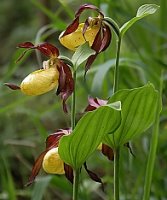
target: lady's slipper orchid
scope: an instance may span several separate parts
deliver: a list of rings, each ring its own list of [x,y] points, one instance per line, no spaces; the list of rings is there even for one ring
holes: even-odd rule
[[[88,59],[85,68],[86,72],[87,72],[98,54],[105,50],[109,45],[111,41],[112,33],[111,35],[111,30],[108,24],[105,20],[104,15],[96,6],[88,4],[84,4],[79,8],[75,15],[75,19],[73,21],[67,28],[64,32],[62,32],[59,38],[61,44],[71,50],[74,50],[79,46],[85,43],[85,42],[89,42],[90,47],[97,53],[95,55],[91,55]],[[89,17],[86,19],[84,23],[79,23],[80,16],[83,11],[88,10],[88,9],[95,10],[99,15],[96,17]]]
[[[43,168],[46,173],[53,174],[65,174],[68,179],[72,182],[73,180],[73,172],[71,167],[63,162],[59,156],[58,151],[58,147],[59,141],[62,136],[67,135],[71,133],[71,129],[61,129],[59,130],[58,130],[54,133],[48,136],[46,140],[46,147],[45,151],[42,152],[36,160],[34,165],[30,176],[27,185],[29,185],[33,183],[41,168]]]
[[[63,101],[63,108],[66,113],[67,111],[66,105],[65,103],[68,97],[72,94],[74,87],[74,82],[73,80],[71,71],[68,65],[61,60],[62,59],[58,58],[59,55],[59,51],[56,47],[51,44],[47,43],[45,43],[35,46],[30,42],[24,42],[26,43],[19,44],[18,47],[21,48],[26,48],[26,49],[18,60],[19,60],[23,57],[26,52],[32,49],[36,49],[38,50],[49,58],[49,60],[43,62],[43,66],[42,69],[35,71],[31,73],[24,79],[20,85],[20,86],[10,83],[6,83],[7,86],[14,90],[16,90],[20,89],[24,94],[29,95],[40,95],[45,93],[56,88],[57,88],[57,95],[60,95]]]

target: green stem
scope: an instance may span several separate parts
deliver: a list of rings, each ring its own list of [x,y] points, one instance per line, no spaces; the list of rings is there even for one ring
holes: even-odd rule
[[[114,200],[119,200],[119,159],[120,153],[120,149],[119,147],[115,149],[114,152]]]
[[[120,150],[118,146],[116,149],[115,147],[114,156],[114,200],[119,200],[119,162],[120,162],[119,160]],[[121,41],[121,37],[118,37],[117,46],[116,62],[114,74],[114,78],[113,93],[117,92],[118,91],[119,77],[119,63],[120,53]]]
[[[155,163],[157,147],[158,145],[159,127],[160,109],[161,104],[162,88],[162,81],[161,79],[160,88],[160,92],[159,101],[157,105],[157,109],[156,116],[153,128],[153,132],[151,140],[150,149],[150,150],[147,163],[145,179],[144,187],[144,191],[143,200],[149,200],[150,198],[150,194],[152,179],[154,167]]]
[[[76,104],[76,70],[73,71],[74,86],[74,90],[72,96],[71,111],[71,126],[72,130],[74,130],[76,122],[75,121]]]
[[[76,123],[75,117],[76,113],[76,72],[75,67],[73,72],[74,86],[74,90],[72,96],[71,111],[71,126],[72,130],[74,130]],[[77,200],[78,198],[79,181],[79,179],[80,171],[78,170],[74,170],[74,176],[73,191],[73,200]]]
[[[73,200],[77,200],[78,199],[78,195],[79,183],[79,178],[80,170],[74,170],[74,176],[73,189]]]
[[[118,92],[119,77],[119,61],[120,55],[121,41],[121,37],[118,37],[117,46],[116,61],[116,63],[114,73],[114,79],[113,92],[114,94],[117,90]]]

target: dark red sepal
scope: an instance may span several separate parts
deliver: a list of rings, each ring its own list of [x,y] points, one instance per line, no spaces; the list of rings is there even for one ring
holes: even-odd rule
[[[34,181],[40,170],[42,166],[43,159],[45,155],[48,151],[50,149],[46,150],[40,154],[38,158],[36,160],[31,172],[31,174],[29,178],[28,183],[24,186],[28,186],[31,185]]]
[[[88,105],[85,110],[85,112],[90,111],[92,111],[96,109],[101,106],[106,105],[108,101],[107,100],[103,100],[96,97],[97,98],[89,97],[88,98]]]
[[[73,171],[72,167],[64,163],[64,169],[66,178],[73,184],[73,180],[74,179],[73,172]]]
[[[75,17],[80,17],[81,13],[85,10],[90,9],[97,11],[100,15],[104,17],[104,14],[99,10],[100,9],[95,6],[90,4],[84,4],[80,6],[78,10],[75,14]]]
[[[16,85],[12,83],[4,83],[4,85],[9,87],[10,89],[15,90],[20,90],[20,86]]]
[[[59,129],[54,133],[49,135],[46,140],[46,149],[53,147],[57,147],[59,143],[60,138],[65,135],[67,135],[71,133],[71,128],[66,128],[68,129]]]
[[[30,42],[23,42],[25,43],[21,43],[16,46],[19,48],[33,48],[34,46],[34,44]]]
[[[107,26],[103,26],[103,37],[101,43],[100,50],[99,48],[99,53],[107,49],[111,42],[111,40],[112,36],[110,28],[106,25]]]
[[[69,34],[73,32],[75,32],[79,25],[79,17],[76,17],[70,25],[69,25],[61,36],[62,37]]]
[[[58,57],[59,55],[59,50],[53,45],[49,43],[43,43],[35,46],[35,45],[30,42],[26,42],[18,44],[18,46],[16,47],[20,48],[24,48],[28,49],[24,51],[19,57],[16,62],[16,63],[22,59],[23,57],[27,52],[28,51],[34,49],[36,49],[40,51],[40,52],[48,57]]]
[[[87,165],[85,161],[84,166],[84,167],[90,178],[96,182],[101,183],[103,191],[104,191],[104,186],[102,181],[98,176],[97,174],[91,171],[87,168]]]
[[[60,96],[63,101],[63,108],[64,112],[68,112],[66,104],[66,101],[68,98],[72,93],[74,89],[74,81],[72,75],[72,73],[68,65],[61,61],[59,66],[58,68],[60,76],[59,80],[59,84],[56,94]]]
[[[105,144],[102,144],[102,151],[103,155],[105,155],[109,160],[113,161],[114,159],[114,153],[112,148]]]

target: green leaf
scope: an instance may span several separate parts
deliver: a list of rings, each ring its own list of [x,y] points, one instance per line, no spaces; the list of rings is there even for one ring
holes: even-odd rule
[[[108,134],[105,138],[105,143],[109,144],[110,146],[115,147],[122,145],[133,139],[134,137],[138,136],[142,133],[148,128],[150,127],[154,120],[156,115],[156,109],[159,102],[159,94],[154,88],[152,84],[148,83],[148,84],[142,87],[134,89],[129,89],[121,90],[116,93],[110,98],[109,103],[114,102],[119,100],[121,101],[122,109],[121,114],[122,112],[122,119],[121,124],[117,130],[111,135]],[[158,107],[161,108],[161,106]]]
[[[121,110],[120,102],[116,102],[105,106],[102,106],[95,110],[87,113],[81,118],[71,135],[62,137],[59,144],[59,154],[62,160],[66,163],[73,167],[75,169],[79,169],[82,165],[88,158],[97,148],[102,141],[104,135],[112,132],[116,130],[120,124],[121,120],[121,114],[120,110]]]
[[[86,43],[78,47],[72,57],[72,61],[74,65],[76,68],[82,64],[83,62],[87,60],[89,56],[94,55],[96,52],[92,49],[90,47],[88,42],[86,42]]]
[[[123,36],[128,29],[137,21],[147,16],[155,13],[160,6],[159,6],[155,4],[144,4],[146,5],[142,5],[141,8],[140,6],[137,12],[136,16],[127,22],[120,28],[121,36]]]

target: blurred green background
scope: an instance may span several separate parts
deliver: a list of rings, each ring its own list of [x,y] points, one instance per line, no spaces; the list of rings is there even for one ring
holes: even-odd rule
[[[34,52],[28,53],[23,60],[16,64],[15,62],[23,50],[16,49],[17,44],[26,41],[37,43],[45,41],[51,42],[60,49],[61,54],[71,57],[72,53],[61,46],[58,40],[59,35],[73,19],[74,13],[79,6],[84,3],[91,3],[101,8],[105,15],[113,18],[120,26],[134,16],[139,6],[146,3],[155,3],[162,6],[157,13],[138,22],[129,30],[124,38],[121,51],[120,70],[120,89],[139,87],[150,81],[158,88],[162,69],[163,71],[163,108],[160,120],[160,131],[157,155],[151,191],[151,200],[167,200],[167,109],[166,105],[167,99],[166,86],[167,74],[167,0],[101,0],[79,1],[68,0],[32,0],[28,1],[24,0],[20,1],[16,0],[0,0],[0,11],[0,96],[0,199],[19,200],[47,200],[54,199],[71,200],[72,185],[62,176],[53,176],[45,174],[42,170],[35,183],[29,187],[23,187],[27,182],[33,164],[35,159],[45,147],[45,140],[49,133],[53,133],[56,129],[70,127],[70,116],[62,112],[60,98],[56,96],[54,90],[48,93],[37,97],[29,97],[25,96],[18,91],[11,91],[2,84],[6,82],[11,82],[19,84],[26,75],[35,70],[41,67],[41,60],[47,59]],[[84,82],[83,75],[83,68],[80,68],[77,81],[77,118],[79,119],[81,113],[87,105],[87,95],[96,96],[106,99],[112,94],[113,76],[113,69],[115,61],[115,42],[116,38],[113,32],[112,43],[105,53],[100,54],[87,75],[86,83]],[[135,158],[130,154],[127,148],[122,148],[120,185],[121,187],[121,200],[142,200],[143,186],[147,159],[152,129],[150,128],[142,138],[138,138],[131,143]],[[80,197],[81,200],[108,200],[106,193],[113,195],[113,164],[107,160],[97,151],[88,161],[89,168],[96,171],[102,178],[105,184],[105,193],[101,190],[100,185],[91,181],[83,170]],[[70,106],[70,98],[68,103]]]

